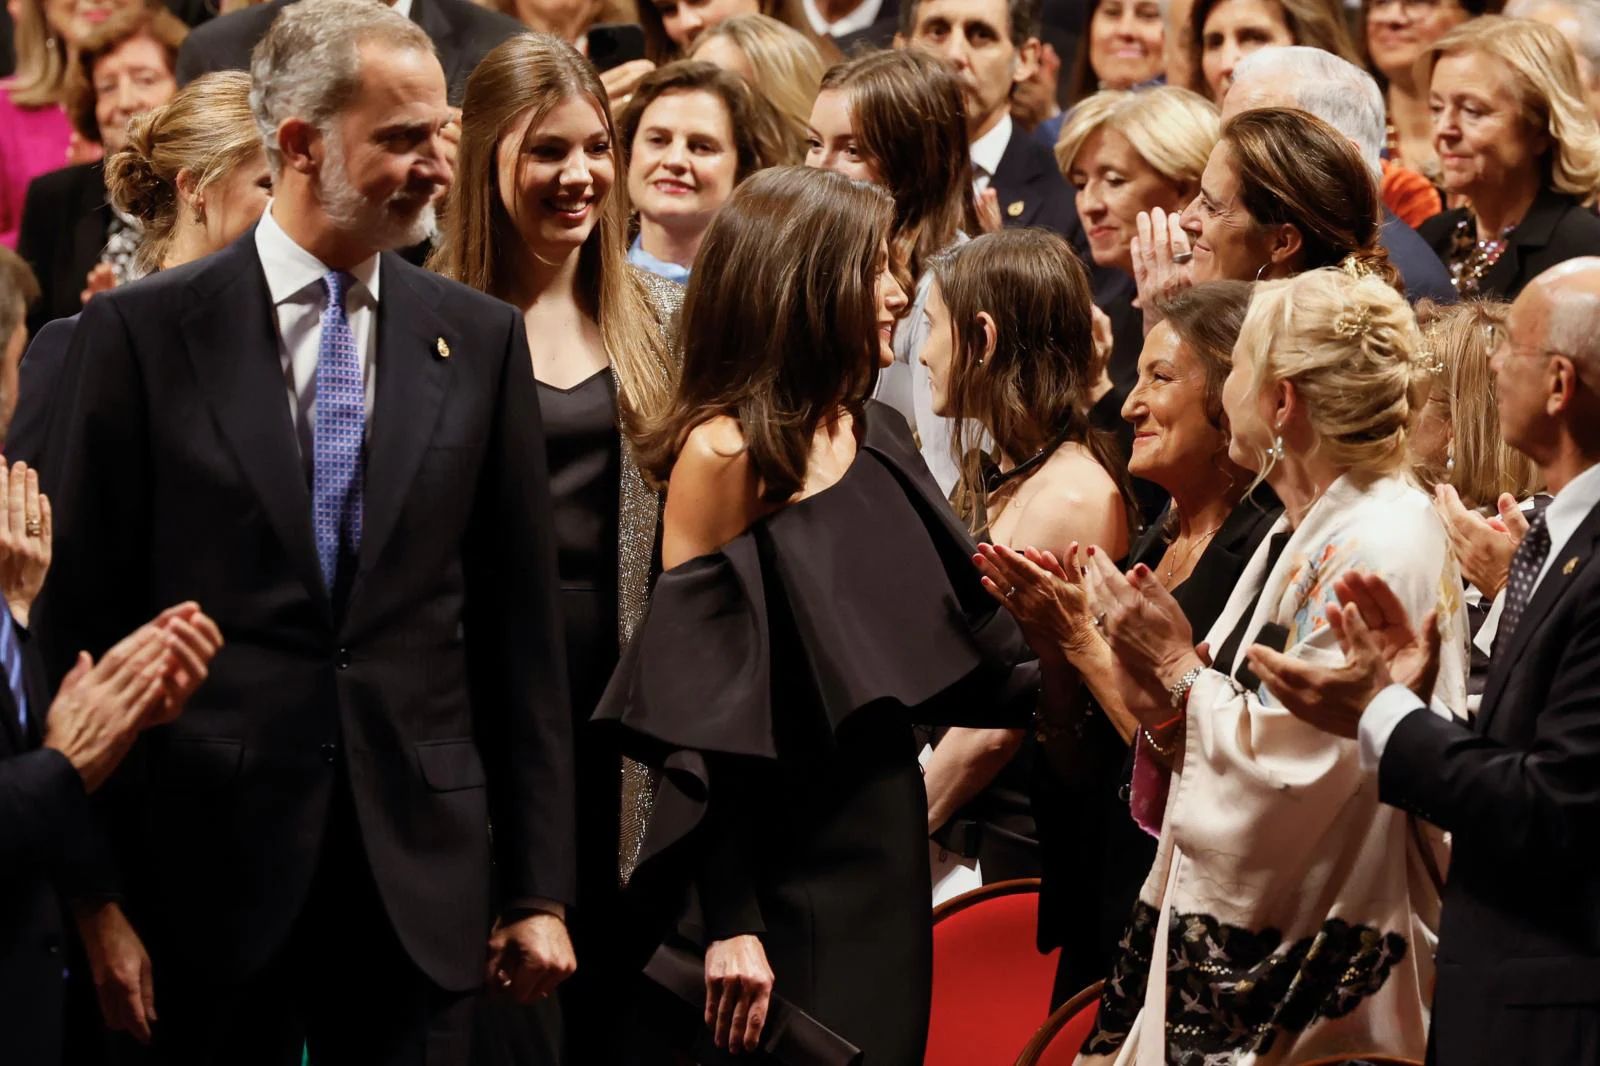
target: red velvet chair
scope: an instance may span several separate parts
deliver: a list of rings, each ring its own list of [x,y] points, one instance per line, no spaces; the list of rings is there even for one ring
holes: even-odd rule
[[[1038,879],[1021,879],[991,884],[956,897],[933,909],[933,997],[925,1066],[1009,1066],[1048,1015],[1058,951],[1041,956],[1036,947]]]
[[[1072,1066],[1082,1045],[1094,1028],[1104,981],[1085,988],[1055,1010],[1035,1034],[1016,1060],[1015,1066]]]

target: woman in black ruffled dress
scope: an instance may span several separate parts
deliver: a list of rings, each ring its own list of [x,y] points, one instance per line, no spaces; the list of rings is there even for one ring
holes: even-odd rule
[[[597,714],[631,753],[661,771],[631,891],[638,908],[659,918],[647,943],[686,942],[705,951],[706,1002],[680,1037],[703,1036],[708,1023],[720,1048],[766,1050],[784,1034],[762,1028],[777,996],[865,1052],[865,1066],[912,1066],[922,1061],[931,990],[931,945],[925,803],[911,723],[1025,724],[1035,709],[1041,677],[1011,618],[986,595],[969,561],[974,545],[931,479],[902,416],[867,399],[906,298],[889,274],[885,239],[893,205],[882,191],[826,172],[779,167],[743,184],[710,230],[686,297],[683,371],[673,411],[655,426],[640,453],[648,469],[667,480],[662,578]]]

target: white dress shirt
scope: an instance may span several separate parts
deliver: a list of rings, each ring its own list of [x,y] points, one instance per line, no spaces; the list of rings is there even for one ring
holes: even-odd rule
[[[271,202],[255,231],[256,246],[271,298],[288,401],[302,457],[308,464],[313,454],[313,432],[315,415],[315,382],[321,336],[321,316],[326,307],[328,294],[322,278],[331,269],[293,241],[276,222]],[[345,293],[346,316],[362,368],[365,390],[365,411],[369,433],[374,395],[376,328],[380,286],[380,257],[376,254],[347,271],[355,280]]]
[[[1550,538],[1550,549],[1535,579],[1533,597],[1570,538],[1590,512],[1600,503],[1600,464],[1596,464],[1572,479],[1553,499],[1544,512],[1546,525]],[[1359,737],[1363,766],[1369,770],[1377,767],[1390,736],[1403,718],[1422,707],[1421,701],[1403,685],[1393,684],[1381,691],[1369,704],[1360,720]]]
[[[851,11],[837,21],[829,22],[820,10],[814,0],[802,0],[802,9],[810,26],[818,36],[840,37],[867,29],[876,22],[882,7],[882,0],[863,0]]]
[[[1013,132],[1013,121],[1008,111],[1002,113],[1000,120],[986,133],[973,142],[970,147],[970,155],[973,166],[973,192],[980,194],[988,188],[1007,148]]]

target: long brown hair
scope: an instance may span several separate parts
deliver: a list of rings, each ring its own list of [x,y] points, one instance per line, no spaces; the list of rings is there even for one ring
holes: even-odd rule
[[[1239,184],[1241,201],[1257,226],[1293,224],[1302,238],[1303,271],[1349,263],[1360,271],[1372,273],[1402,292],[1404,287],[1381,242],[1382,207],[1374,177],[1352,142],[1322,120],[1302,111],[1285,108],[1263,108],[1241,112],[1223,125],[1220,142],[1228,147]]]
[[[620,417],[630,432],[665,403],[670,364],[667,346],[645,288],[626,260],[628,213],[625,170],[604,88],[591,65],[572,47],[549,35],[530,32],[513,36],[488,53],[469,77],[462,109],[462,134],[453,183],[441,219],[439,242],[427,265],[445,276],[502,299],[513,298],[522,238],[502,199],[497,158],[499,142],[531,111],[526,137],[533,137],[545,116],[559,104],[573,97],[587,97],[602,112],[617,176],[596,225],[580,251],[577,288],[580,304],[594,317],[620,384]]]
[[[731,415],[740,423],[765,501],[786,501],[803,485],[813,439],[820,425],[842,409],[858,411],[876,383],[879,351],[876,292],[881,247],[888,233],[893,205],[882,189],[815,168],[781,167],[760,172],[739,187],[709,228],[686,294],[682,367],[671,409],[650,424],[639,442],[641,465],[656,482],[665,483],[690,430],[714,416]]]
[[[1094,359],[1091,285],[1086,271],[1069,245],[1055,233],[1030,227],[987,234],[933,259],[930,268],[950,317],[952,346],[947,389],[948,412],[953,421],[952,449],[962,472],[956,507],[976,527],[982,524],[981,513],[1015,490],[1016,480],[985,498],[976,426],[987,432],[1001,453],[1021,462],[1062,441],[1084,445],[1120,489],[1132,529],[1137,527],[1125,462],[1120,460],[1110,436],[1092,427],[1088,416]],[[985,313],[995,322],[995,350],[984,358],[986,336],[978,314]]]
[[[852,128],[861,147],[870,156],[895,202],[895,213],[890,242],[897,263],[907,269],[913,281],[920,276],[928,259],[949,247],[959,231],[977,232],[972,186],[970,150],[961,91],[953,74],[942,61],[917,48],[870,53],[830,69],[823,79],[821,90],[839,90],[846,95]]]

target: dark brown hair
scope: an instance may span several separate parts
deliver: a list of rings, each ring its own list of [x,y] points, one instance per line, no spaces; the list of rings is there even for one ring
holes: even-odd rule
[[[1293,44],[1319,48],[1359,66],[1361,58],[1352,38],[1340,0],[1272,0],[1280,7]],[[1204,25],[1211,12],[1225,0],[1195,0],[1183,43],[1190,56],[1193,81],[1188,87],[1210,98],[1210,90],[1205,81],[1202,64],[1204,52]]]
[[[1219,280],[1190,287],[1160,301],[1158,307],[1164,319],[1182,344],[1194,355],[1204,371],[1204,398],[1207,417],[1213,425],[1227,431],[1227,420],[1222,405],[1222,387],[1232,368],[1233,352],[1248,309],[1253,287],[1249,281]]]
[[[758,170],[778,163],[784,153],[783,136],[777,115],[769,104],[757,96],[740,77],[705,61],[679,60],[665,65],[647,75],[641,82],[618,119],[619,146],[624,160],[631,166],[633,143],[645,111],[661,96],[675,92],[704,92],[719,100],[727,114],[737,160],[735,185]]]
[[[962,471],[956,506],[976,527],[981,521],[977,502],[985,497],[974,422],[990,435],[999,451],[1020,463],[1062,440],[1083,444],[1116,483],[1128,509],[1130,528],[1138,527],[1126,471],[1109,434],[1092,428],[1088,416],[1095,361],[1091,289],[1087,271],[1064,239],[1045,229],[1028,228],[987,233],[932,261],[930,268],[950,317],[952,347],[947,386],[948,415],[953,419],[952,450]],[[986,336],[978,314],[985,313],[995,322],[995,350],[984,359]],[[996,494],[1015,492],[1014,480],[984,501],[992,512]]]
[[[103,138],[95,111],[97,100],[93,74],[94,66],[128,41],[143,35],[162,46],[168,71],[174,74],[178,51],[190,30],[165,7],[136,7],[126,12],[120,12],[85,37],[76,56],[76,61],[69,70],[66,89],[68,114],[77,134],[98,144]]]
[[[870,53],[828,70],[820,88],[845,93],[855,138],[872,161],[894,200],[895,211],[890,243],[895,260],[915,281],[930,257],[948,248],[960,230],[978,233],[972,189],[970,150],[961,91],[953,73],[941,60],[917,48]]]
[[[650,425],[640,441],[641,465],[657,483],[666,482],[689,430],[715,416],[731,415],[739,422],[766,501],[786,501],[803,485],[813,438],[819,426],[842,408],[857,412],[876,383],[879,348],[876,289],[881,247],[887,236],[893,206],[882,189],[815,168],[783,167],[762,171],[740,186],[709,228],[688,287],[683,315],[684,353],[676,394],[668,412]]]
[[[1302,271],[1350,263],[1403,291],[1402,283],[1381,242],[1382,205],[1372,173],[1350,140],[1320,119],[1298,109],[1264,108],[1242,112],[1223,125],[1220,143],[1227,146],[1239,184],[1241,201],[1257,226],[1294,225],[1302,239]]]
[[[19,324],[24,322],[27,308],[40,297],[41,291],[38,281],[28,263],[12,250],[0,245],[0,350],[9,343]]]
[[[427,265],[445,276],[502,299],[514,299],[522,239],[501,197],[498,161],[498,143],[531,111],[526,137],[534,137],[543,118],[560,103],[574,97],[587,97],[598,108],[610,137],[617,178],[579,255],[577,294],[580,304],[594,317],[621,387],[621,409],[626,429],[665,403],[669,359],[647,292],[626,261],[628,210],[625,177],[606,94],[593,67],[571,46],[550,35],[529,32],[513,36],[488,53],[469,77],[462,107],[462,133],[455,174],[440,222],[439,239]]]

